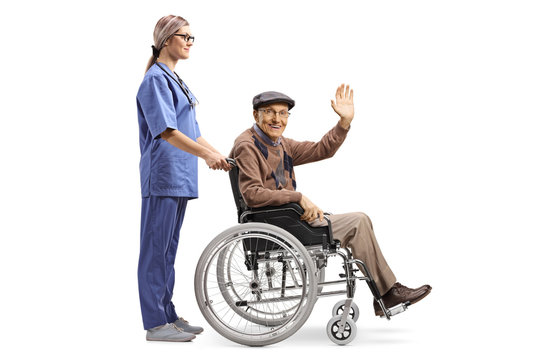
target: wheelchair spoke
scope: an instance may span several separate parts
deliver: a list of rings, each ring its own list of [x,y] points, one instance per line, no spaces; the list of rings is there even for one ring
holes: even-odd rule
[[[301,251],[291,246],[297,240],[288,238],[284,241],[274,233],[267,231],[240,231],[231,233],[220,242],[214,241],[206,250],[204,269],[199,266],[196,275],[196,289],[202,285],[201,291],[196,290],[198,303],[205,316],[216,330],[228,333],[239,339],[259,339],[256,341],[275,341],[276,336],[283,336],[292,328],[296,329],[306,320],[305,311],[310,312],[316,299],[316,290],[308,290],[309,285],[316,282],[311,258],[305,249]],[[306,266],[311,266],[310,272],[305,271]],[[239,230],[248,226],[238,226]],[[203,293],[204,302],[200,301]],[[260,228],[271,227],[266,225]]]

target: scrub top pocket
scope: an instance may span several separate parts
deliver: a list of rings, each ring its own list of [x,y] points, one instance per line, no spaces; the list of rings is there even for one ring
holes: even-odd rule
[[[169,196],[170,192],[185,191],[189,188],[189,183],[186,179],[188,174],[185,173],[186,169],[185,163],[189,160],[184,156],[177,156],[173,158],[161,157],[156,158],[152,165],[151,180],[151,193],[156,195]]]

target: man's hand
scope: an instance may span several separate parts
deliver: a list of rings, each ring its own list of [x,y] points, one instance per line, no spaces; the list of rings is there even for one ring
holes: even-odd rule
[[[342,84],[336,89],[336,100],[331,100],[331,105],[334,110],[340,117],[339,125],[345,129],[348,129],[352,120],[354,115],[353,90],[349,88],[349,85],[345,86],[346,85]]]
[[[324,218],[324,212],[318,207],[309,200],[306,196],[302,195],[302,197],[300,201],[300,206],[304,209],[304,213],[301,217],[301,221],[302,220],[309,222],[310,222],[318,218],[322,222]]]

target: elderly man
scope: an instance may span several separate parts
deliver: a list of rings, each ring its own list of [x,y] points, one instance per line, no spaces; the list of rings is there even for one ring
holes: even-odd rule
[[[294,100],[284,94],[277,92],[265,92],[255,96],[253,100],[253,114],[255,121],[253,127],[245,131],[236,139],[230,156],[236,159],[239,169],[239,187],[246,204],[251,207],[276,206],[296,201],[305,210],[302,219],[316,226],[324,225],[323,211],[308,199],[306,195],[296,191],[296,181],[293,167],[304,164],[332,157],[346,138],[354,115],[353,90],[343,84],[337,88],[335,99],[331,101],[332,108],[340,117],[337,124],[317,142],[299,142],[282,136],[288,122],[289,110],[295,106]],[[432,289],[428,284],[412,290],[397,282],[380,249],[374,234],[371,221],[367,215],[361,212],[344,214],[330,215],[334,240],[339,240],[342,246],[349,246],[354,257],[364,262],[372,274],[386,307],[390,307],[408,301],[413,304],[427,296]],[[374,301],[375,314],[382,317],[383,313],[378,303]]]

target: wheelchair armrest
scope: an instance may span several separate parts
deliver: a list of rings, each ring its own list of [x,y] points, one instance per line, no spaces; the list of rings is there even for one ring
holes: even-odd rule
[[[277,206],[269,206],[257,208],[249,208],[240,215],[239,219],[241,223],[252,221],[258,221],[272,223],[279,226],[292,233],[300,239],[304,243],[308,240],[303,240],[309,237],[308,232],[316,236],[322,231],[326,234],[323,241],[323,248],[335,247],[332,232],[332,227],[330,219],[325,212],[324,218],[328,221],[326,226],[313,226],[299,218],[304,214],[304,209],[297,203],[289,203]],[[288,225],[283,224],[284,218],[290,220],[285,220]]]
[[[304,214],[304,209],[297,203],[293,202],[289,203],[277,206],[270,206],[255,208],[248,208],[248,212],[252,214],[266,213],[277,212],[281,211],[292,210],[300,216]]]

